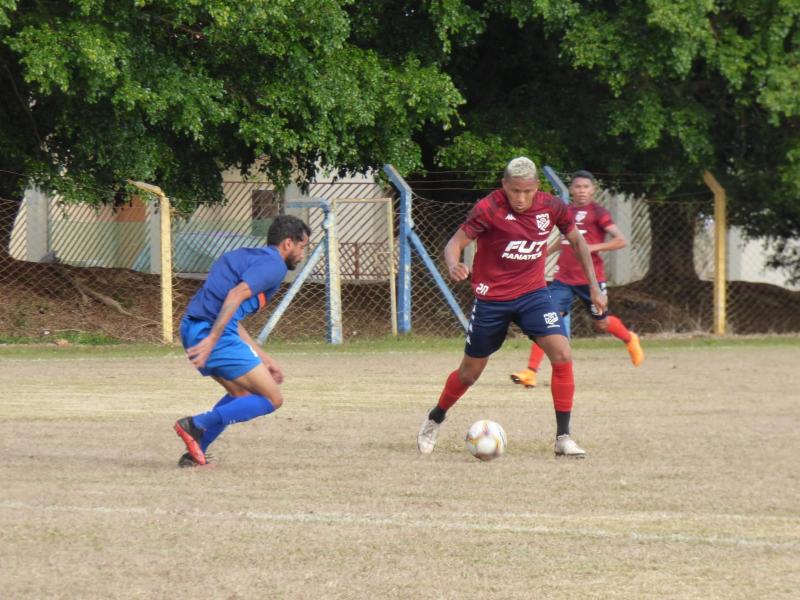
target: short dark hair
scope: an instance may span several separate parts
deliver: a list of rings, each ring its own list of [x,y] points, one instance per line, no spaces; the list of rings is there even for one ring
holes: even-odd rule
[[[594,175],[590,172],[586,170],[576,170],[571,176],[571,180],[578,178],[583,178],[588,179],[593,182],[596,182]]]
[[[277,246],[284,240],[288,238],[295,242],[299,242],[303,240],[306,235],[310,237],[311,231],[308,225],[298,217],[284,214],[276,217],[273,221],[268,230],[267,237],[267,244]]]

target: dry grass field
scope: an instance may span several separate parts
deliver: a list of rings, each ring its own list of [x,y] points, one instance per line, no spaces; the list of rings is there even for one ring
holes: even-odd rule
[[[590,454],[584,461],[553,458],[553,406],[547,386],[528,391],[510,385],[508,373],[524,365],[528,345],[513,341],[494,357],[481,380],[450,413],[433,456],[417,455],[415,431],[462,353],[458,342],[357,343],[339,350],[324,346],[277,346],[273,353],[286,370],[286,405],[274,415],[231,427],[213,448],[216,467],[178,470],[182,444],[170,427],[177,417],[207,409],[221,394],[214,382],[196,375],[178,351],[154,347],[62,348],[0,348],[0,598],[527,598],[798,598],[800,578],[800,338],[772,338],[723,342],[645,340],[648,356],[642,368],[631,368],[623,347],[613,342],[579,342],[574,351],[577,391],[572,433]],[[492,463],[476,462],[463,447],[464,431],[477,418],[491,418],[503,424],[510,440],[507,455]]]

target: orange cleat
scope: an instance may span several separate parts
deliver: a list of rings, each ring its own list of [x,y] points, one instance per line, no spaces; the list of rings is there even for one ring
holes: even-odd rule
[[[524,385],[525,388],[531,388],[536,387],[536,379],[537,373],[529,368],[527,368],[519,372],[511,374],[510,377],[513,383]]]
[[[200,446],[200,441],[204,431],[195,426],[191,417],[184,417],[175,423],[174,428],[177,434],[182,438],[189,453],[198,465],[205,465],[206,461],[205,456]]]
[[[644,361],[644,353],[642,349],[638,335],[632,332],[629,342],[625,345],[630,355],[631,361],[634,366],[638,366]]]

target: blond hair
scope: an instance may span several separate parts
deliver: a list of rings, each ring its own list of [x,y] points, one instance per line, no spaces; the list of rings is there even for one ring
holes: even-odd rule
[[[505,168],[503,178],[508,179],[515,177],[530,179],[537,179],[537,169],[535,163],[527,157],[518,157],[511,160]]]

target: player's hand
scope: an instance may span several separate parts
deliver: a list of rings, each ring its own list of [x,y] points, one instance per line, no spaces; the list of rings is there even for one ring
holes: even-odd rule
[[[204,367],[216,342],[210,337],[206,337],[196,345],[187,349],[186,352],[188,358],[193,365],[198,369]]]
[[[607,307],[607,299],[606,295],[601,292],[598,286],[591,286],[590,291],[590,295],[592,303],[598,312],[597,313],[598,315],[602,314],[606,311]]]
[[[277,384],[281,384],[284,379],[284,375],[282,370],[279,364],[275,360],[265,354],[262,358],[264,363],[267,367],[270,373]]]
[[[451,278],[455,281],[462,281],[469,276],[469,269],[465,263],[459,262],[449,267],[449,274]]]

